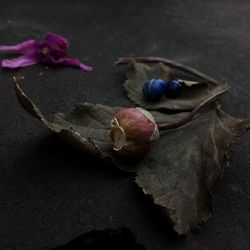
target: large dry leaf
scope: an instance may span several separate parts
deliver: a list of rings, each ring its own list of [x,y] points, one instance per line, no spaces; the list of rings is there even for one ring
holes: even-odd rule
[[[159,79],[169,80],[173,78],[173,73],[171,73],[170,68],[164,64],[160,63],[153,67],[149,67],[148,65],[141,63],[136,63],[135,61],[131,61],[129,65],[128,64],[127,77],[128,78],[125,82],[124,87],[127,93],[127,96],[135,103],[147,109],[154,110],[158,109],[177,110],[192,110],[202,102],[207,99],[221,89],[220,85],[218,86],[214,85],[208,86],[208,83],[203,82],[199,82],[185,81],[182,92],[178,98],[168,98],[164,96],[157,102],[150,102],[145,100],[143,94],[142,90],[145,83],[150,80],[154,78],[156,79],[161,78]],[[174,78],[178,78],[178,76],[174,76]]]
[[[22,105],[27,112],[44,123],[51,131],[56,133],[69,143],[88,153],[111,162],[121,169],[131,172],[135,172],[137,168],[137,164],[135,163],[127,162],[117,157],[112,148],[111,140],[109,136],[110,126],[110,122],[116,112],[122,108],[118,107],[111,107],[104,105],[98,104],[82,103],[76,104],[74,108],[68,112],[55,114],[54,118],[51,122],[47,120],[41,112],[29,98],[25,94],[17,84],[16,84],[15,88],[17,96],[21,105]],[[155,118],[157,123],[171,124],[187,116],[188,112],[184,112],[173,115],[166,115],[159,112],[151,112]]]
[[[180,234],[186,234],[192,229],[196,228],[201,222],[206,220],[210,214],[212,207],[212,190],[215,184],[222,176],[223,168],[226,158],[226,152],[231,143],[232,143],[250,127],[250,119],[244,120],[237,119],[230,116],[218,108],[213,109],[200,115],[184,126],[177,129],[162,132],[160,142],[153,147],[142,163],[137,173],[136,182],[142,188],[144,193],[152,196],[155,204],[161,206],[174,225],[174,229]]]
[[[219,109],[215,104],[207,106],[188,123],[181,127],[163,132],[161,132],[160,140],[156,141],[148,155],[139,163],[126,162],[118,158],[114,153],[111,142],[109,138],[110,120],[120,108],[118,107],[110,107],[98,104],[96,105],[86,103],[82,104],[77,104],[73,110],[64,114],[60,113],[56,114],[53,121],[49,122],[23,92],[18,85],[15,86],[16,93],[21,105],[32,115],[41,121],[52,131],[58,134],[70,143],[77,146],[81,149],[101,158],[110,161],[122,170],[137,172],[136,182],[143,189],[144,193],[152,196],[155,204],[161,206],[174,224],[174,229],[180,234],[185,234],[196,227],[209,216],[212,206],[212,189],[222,174],[223,167],[226,157],[226,152],[231,143],[237,138],[245,132],[250,125],[250,120],[239,120],[228,115]],[[152,113],[155,118],[158,125],[165,124],[174,124],[191,113],[186,112],[170,115],[154,111]]]

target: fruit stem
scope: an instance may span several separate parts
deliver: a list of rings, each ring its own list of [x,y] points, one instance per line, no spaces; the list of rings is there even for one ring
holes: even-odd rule
[[[205,106],[213,101],[219,96],[223,94],[225,92],[229,90],[230,86],[226,84],[222,84],[216,80],[197,70],[193,68],[176,62],[171,60],[159,57],[122,57],[124,58],[119,58],[115,63],[115,65],[123,64],[127,64],[134,60],[135,61],[137,62],[162,63],[169,66],[190,74],[191,75],[195,76],[200,79],[218,86],[215,88],[219,89],[212,95],[202,102],[195,108],[185,117],[171,124],[167,123],[158,124],[158,128],[162,130],[172,129],[180,127],[191,121],[194,116]]]
[[[158,128],[162,130],[172,129],[180,127],[191,121],[194,116],[205,106],[216,99],[216,98],[224,93],[230,89],[230,86],[226,84],[223,85],[218,87],[220,88],[212,95],[202,102],[195,108],[185,117],[173,123],[169,124],[166,123],[158,124]]]

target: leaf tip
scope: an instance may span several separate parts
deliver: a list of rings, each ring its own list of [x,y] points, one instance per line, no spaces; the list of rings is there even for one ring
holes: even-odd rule
[[[17,79],[14,75],[13,79],[14,83],[14,89],[19,102],[22,107],[29,113],[34,117],[42,121],[45,121],[45,119],[38,108],[36,107],[23,91],[19,85],[17,81]]]

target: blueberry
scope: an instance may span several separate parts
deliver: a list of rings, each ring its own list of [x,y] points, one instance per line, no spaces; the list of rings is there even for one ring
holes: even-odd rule
[[[143,94],[146,100],[149,101],[156,101],[160,99],[166,92],[167,86],[166,81],[165,81],[161,79],[153,79],[148,82],[145,83],[143,87]]]
[[[171,80],[167,82],[166,92],[166,96],[169,97],[174,98],[176,97],[181,93],[182,89],[182,85],[180,81],[176,80]]]

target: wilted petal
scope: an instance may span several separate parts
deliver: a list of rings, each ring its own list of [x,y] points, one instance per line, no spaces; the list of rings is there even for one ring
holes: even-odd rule
[[[92,67],[82,64],[78,59],[74,58],[67,58],[67,53],[66,51],[69,46],[69,43],[67,39],[59,35],[51,33],[48,33],[41,42],[33,40],[28,40],[22,43],[16,45],[10,46],[0,46],[0,51],[12,51],[17,52],[23,54],[23,56],[16,59],[10,60],[7,59],[2,61],[2,67],[11,68],[15,68],[28,66],[39,62],[46,65],[67,65],[77,67],[85,71],[91,71]]]
[[[61,36],[56,34],[49,33],[44,37],[43,41],[48,43],[52,45],[56,45],[60,47],[60,48],[65,50],[65,49],[69,47],[69,43],[67,39]]]
[[[34,40],[28,40],[16,45],[6,46],[0,46],[0,51],[5,51],[16,52],[24,54],[31,54],[35,52],[37,50],[38,46],[38,42]]]
[[[30,66],[35,64],[39,62],[39,59],[35,57],[29,56],[23,55],[25,56],[21,56],[15,59],[10,60],[8,59],[3,60],[1,64],[2,64],[2,67],[7,68],[11,68],[13,69],[23,67]]]
[[[85,71],[92,71],[93,68],[92,67],[81,63],[78,59],[74,58],[61,58],[57,60],[53,60],[53,62],[52,63],[56,65],[66,65],[70,66],[77,67]]]

